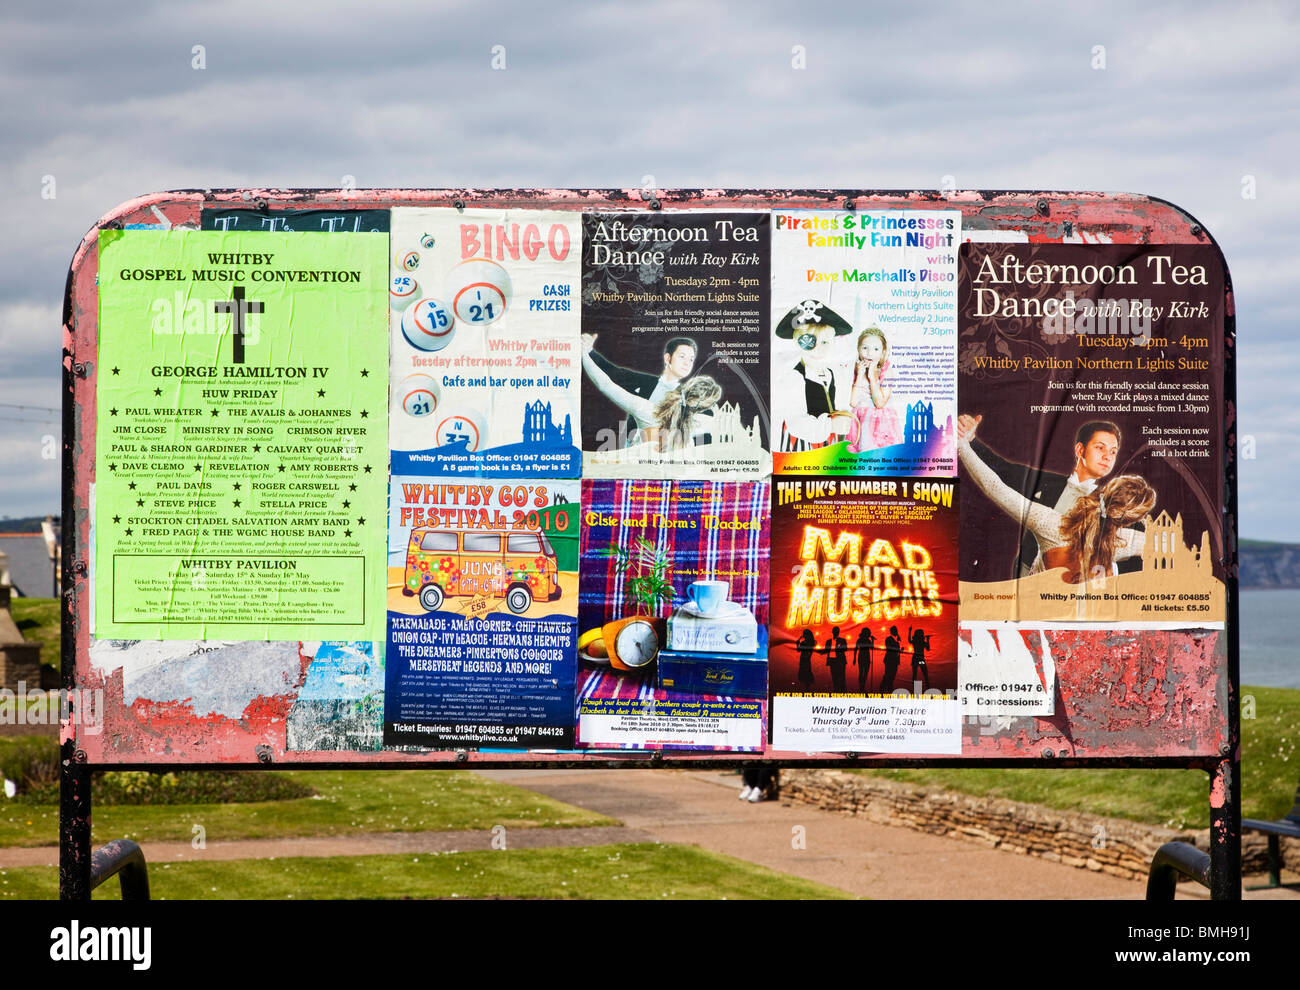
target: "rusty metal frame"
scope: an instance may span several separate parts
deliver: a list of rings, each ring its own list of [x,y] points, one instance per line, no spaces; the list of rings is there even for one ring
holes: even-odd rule
[[[88,486],[94,463],[98,232],[137,223],[198,227],[202,209],[313,209],[342,211],[404,207],[485,208],[540,207],[571,210],[830,209],[948,208],[962,210],[964,230],[1013,231],[1025,234],[1030,242],[1061,243],[1087,231],[1115,244],[1216,244],[1201,223],[1180,207],[1145,195],[1039,191],[730,190],[552,189],[264,189],[184,190],[151,194],[127,201],[100,219],[85,235],[70,264],[63,309],[63,545],[62,680],[64,689],[76,687],[79,659],[88,662],[88,611],[81,596],[88,596],[89,524]],[[1224,637],[1228,696],[1220,699],[1225,717],[1215,751],[1194,755],[1054,756],[1050,748],[1033,757],[981,756],[934,758],[862,757],[854,753],[737,755],[648,753],[643,755],[497,753],[438,751],[417,754],[387,753],[380,759],[321,758],[285,761],[274,765],[321,769],[554,768],[733,768],[754,766],[817,767],[1098,767],[1203,769],[1208,775],[1211,811],[1210,884],[1215,899],[1240,898],[1240,689],[1238,632],[1236,330],[1231,277],[1219,250],[1225,280],[1223,546],[1227,610]],[[90,841],[90,761],[76,742],[74,711],[62,731],[62,775],[60,887],[64,899],[88,899],[92,863]],[[183,769],[251,769],[272,767],[269,753],[258,753],[260,764],[184,763]],[[114,762],[114,769],[157,769],[166,764]]]

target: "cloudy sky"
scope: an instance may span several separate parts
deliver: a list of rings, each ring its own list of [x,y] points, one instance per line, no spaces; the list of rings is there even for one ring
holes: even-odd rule
[[[84,232],[119,203],[143,192],[187,187],[337,186],[353,175],[358,186],[640,186],[648,174],[659,186],[935,188],[950,174],[960,188],[1131,191],[1170,199],[1198,218],[1222,246],[1234,277],[1240,338],[1241,429],[1254,445],[1241,471],[1242,536],[1300,541],[1297,381],[1300,369],[1296,316],[1284,301],[1300,264],[1296,233],[1300,215],[1300,76],[1295,69],[1300,19],[1294,6],[1263,4],[963,4],[753,3],[581,4],[400,3],[378,0],[350,8],[324,2],[111,4],[66,0],[58,4],[14,3],[0,16],[0,375],[0,517],[59,512],[58,405],[61,300],[68,263]],[[505,70],[492,69],[494,45],[504,47]],[[806,68],[793,67],[795,46],[802,46]]]

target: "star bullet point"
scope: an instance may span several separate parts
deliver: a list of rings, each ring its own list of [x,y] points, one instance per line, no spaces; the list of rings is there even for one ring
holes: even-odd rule
[[[132,529],[128,527],[124,532],[126,536],[130,536],[134,533]]]
[[[110,471],[115,471],[116,469],[116,464],[111,462],[108,466]]]
[[[370,474],[372,470],[370,465],[366,465],[364,468],[364,473]]]
[[[120,518],[122,518],[118,515],[113,516],[113,521],[116,525],[116,523],[120,523]]]
[[[367,418],[368,416],[368,410],[367,410],[362,409],[360,413],[361,418]]]
[[[322,389],[318,389],[317,393],[318,397],[324,397],[326,392]]]
[[[349,490],[353,492],[355,492],[357,488],[356,484],[352,482],[349,486]]]
[[[241,505],[241,500],[237,499],[235,499],[232,503],[234,507],[240,507]]]
[[[368,376],[368,369],[361,369],[360,373],[363,378]]]
[[[281,463],[278,470],[282,473],[286,471],[286,466],[282,464]]]
[[[143,507],[145,504],[144,498],[140,498],[136,500],[139,507]]]
[[[115,416],[119,413],[118,412],[117,408],[111,408],[110,410],[110,414],[111,416]]]
[[[353,532],[349,529],[345,529],[344,533],[345,537],[351,537]]]
[[[117,367],[113,367],[111,370],[113,375],[118,375],[120,371],[121,370]]]
[[[215,408],[211,410],[211,416],[215,418],[219,415],[219,410]]]
[[[360,526],[365,524],[365,517],[359,517],[357,521],[357,525]]]
[[[130,482],[128,486],[130,490],[135,490],[137,486],[135,482]]]
[[[197,462],[194,466],[194,470],[196,471],[200,471],[201,469],[201,464]]]
[[[342,504],[344,508],[349,508],[350,506],[350,501],[348,500],[344,500]]]
[[[233,490],[237,491],[241,490],[241,485],[238,481],[233,484]]]
[[[162,391],[161,387],[157,387],[154,391],[154,396],[162,396]]]

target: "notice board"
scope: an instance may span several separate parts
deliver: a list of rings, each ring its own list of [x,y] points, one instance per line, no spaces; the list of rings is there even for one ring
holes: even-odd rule
[[[1224,755],[1236,690],[1234,327],[1230,275],[1212,238],[1181,209],[1144,196],[1076,193],[526,190],[160,192],[125,204],[95,224],[72,261],[65,317],[65,674],[76,689],[66,730],[92,765],[740,764],[1183,761]]]

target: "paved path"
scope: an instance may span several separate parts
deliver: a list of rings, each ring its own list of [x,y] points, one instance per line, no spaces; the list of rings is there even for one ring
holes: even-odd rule
[[[987,848],[981,844],[877,824],[853,816],[788,801],[751,803],[738,801],[738,775],[703,771],[646,771],[496,770],[479,772],[485,777],[521,786],[570,804],[614,817],[659,841],[692,844],[866,897],[886,899],[1144,899],[1145,881],[1129,881],[1036,858]],[[1247,897],[1300,899],[1300,891],[1247,892]],[[1187,884],[1180,886],[1179,897],[1200,898]],[[794,847],[799,827],[806,848]]]
[[[483,777],[523,787],[572,805],[618,818],[624,826],[573,828],[511,828],[506,835],[508,849],[587,846],[628,842],[664,842],[690,844],[867,897],[881,899],[1143,899],[1145,884],[992,849],[973,842],[930,835],[787,801],[751,804],[737,800],[739,777],[721,772],[665,770],[483,770]],[[195,851],[188,842],[146,842],[143,848],[149,863],[448,852],[492,849],[490,829],[467,831],[405,832],[211,842]],[[0,868],[58,865],[58,847],[0,848]],[[1246,891],[1247,898],[1300,899],[1300,890]],[[1200,888],[1182,884],[1179,897],[1203,898]]]

